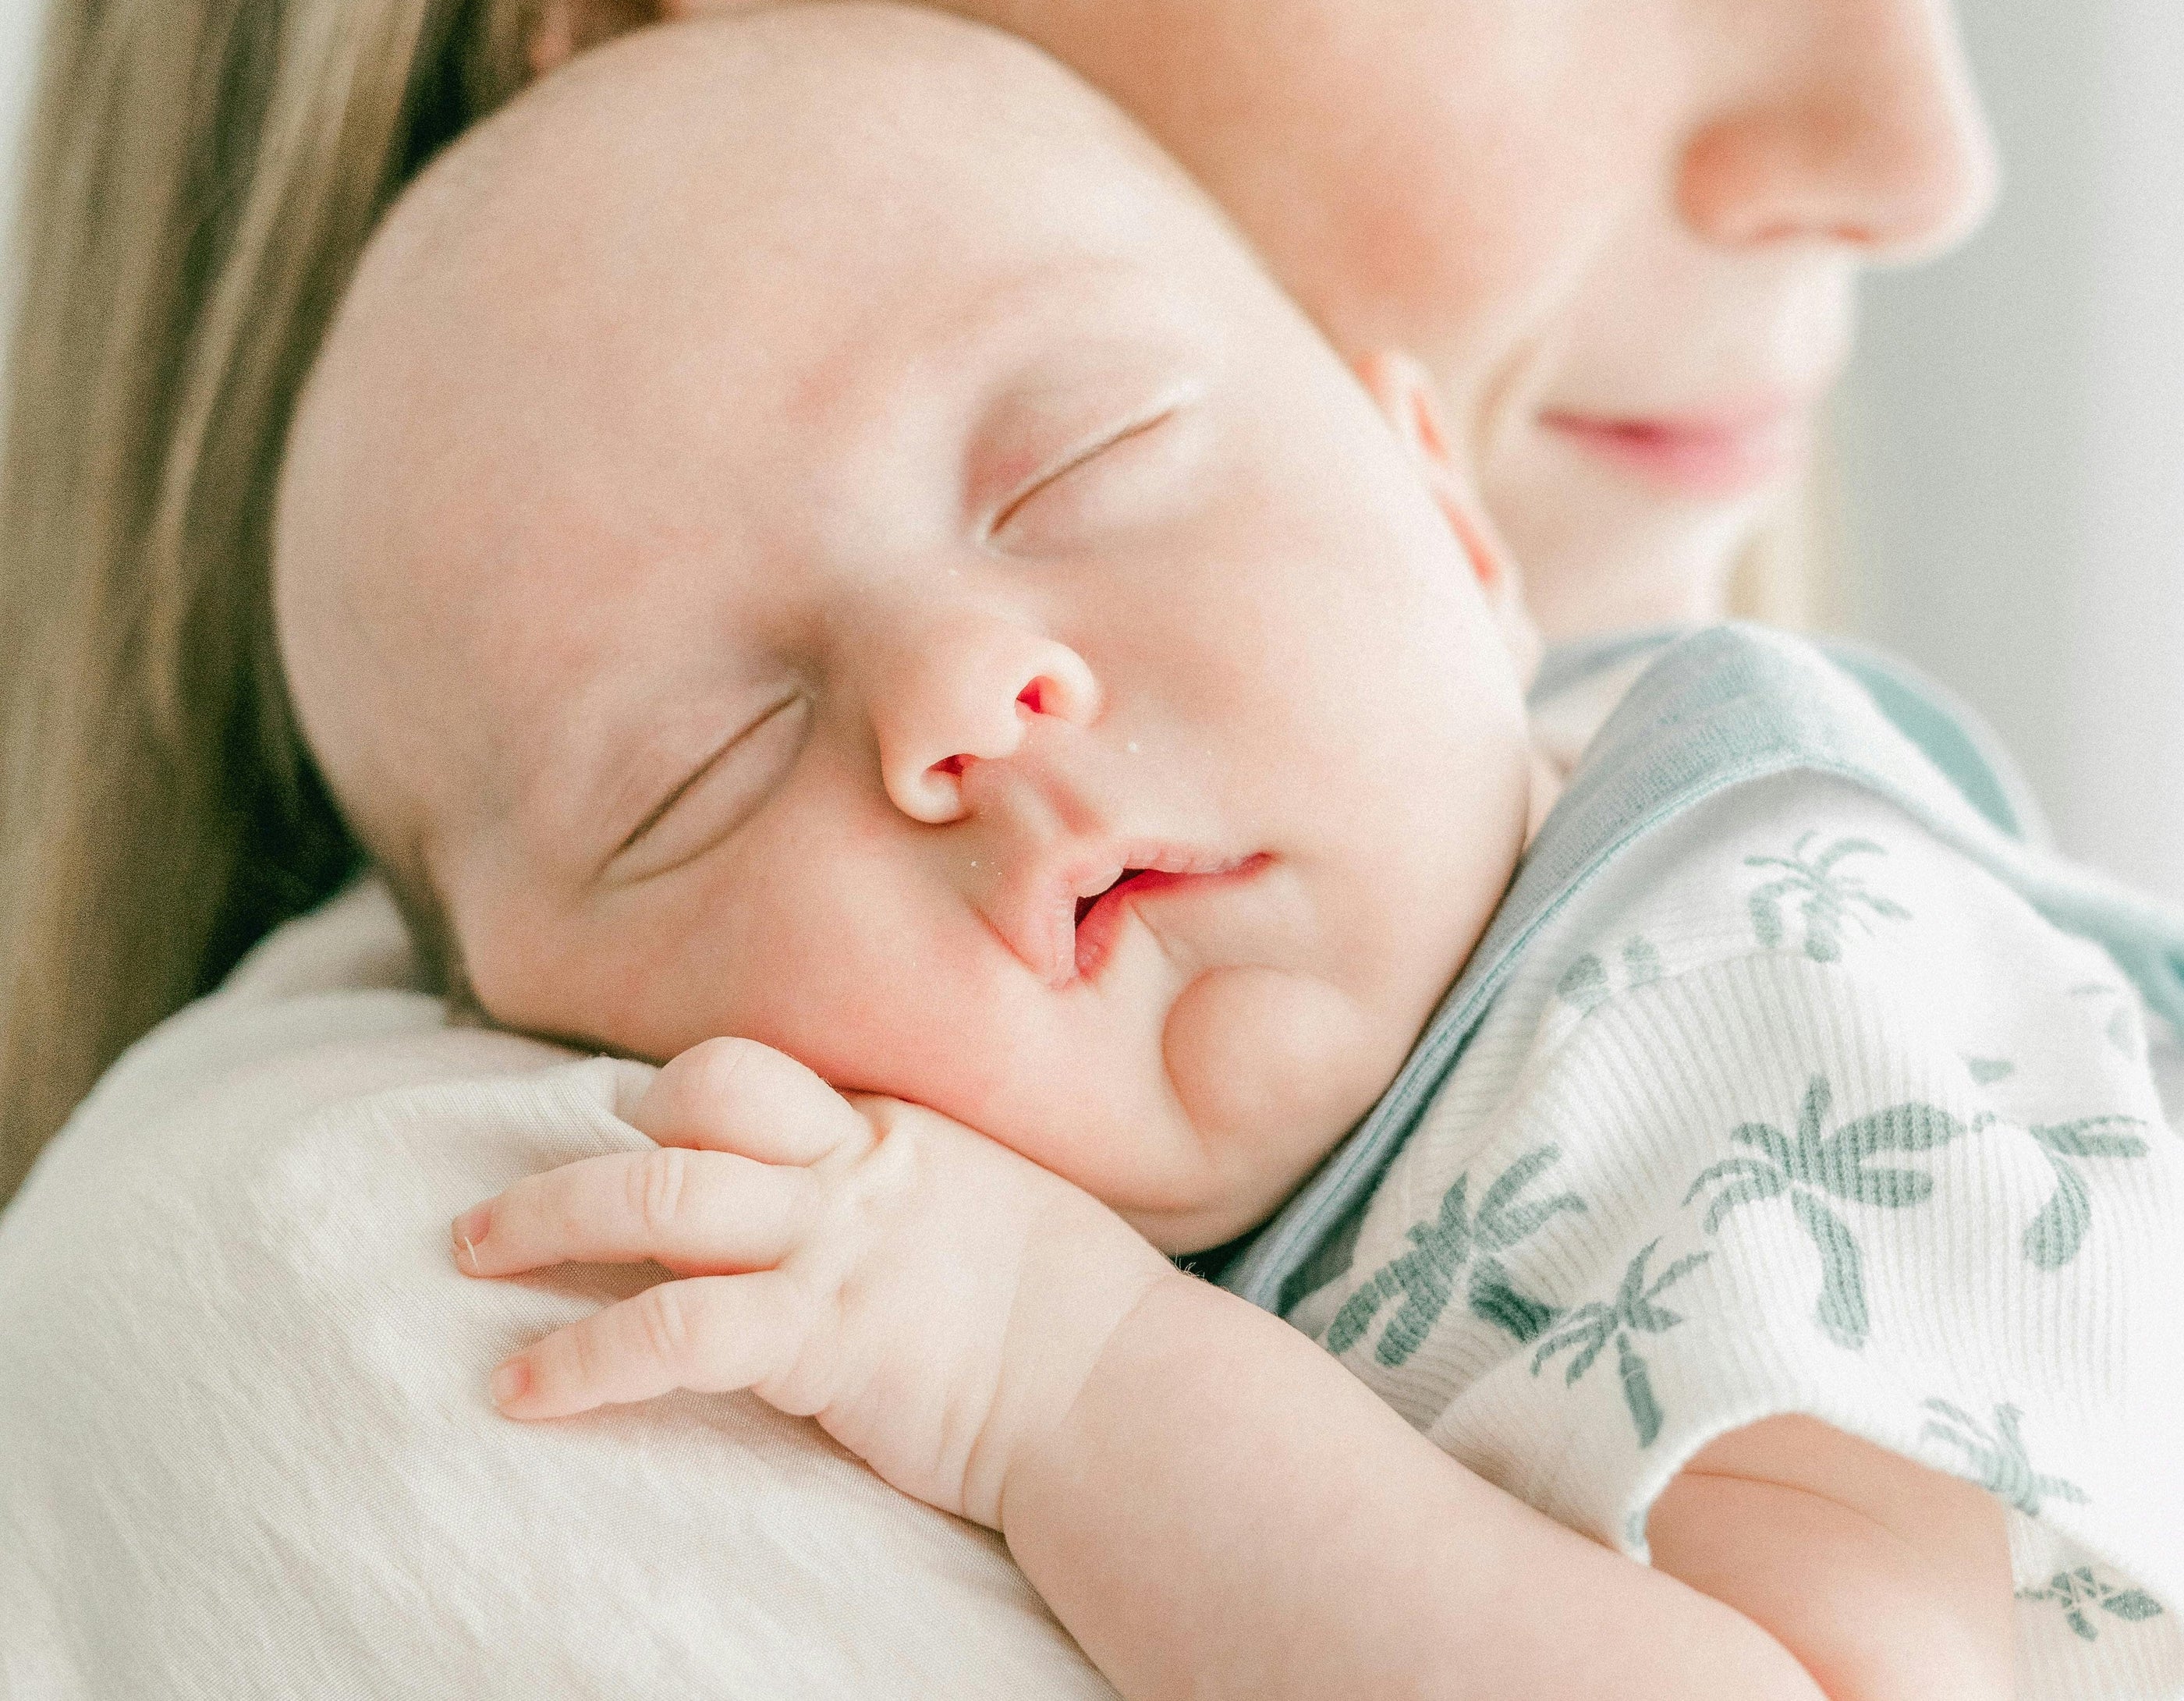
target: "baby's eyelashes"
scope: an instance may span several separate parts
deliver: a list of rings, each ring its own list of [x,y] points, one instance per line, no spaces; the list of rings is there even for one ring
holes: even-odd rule
[[[1189,433],[1176,430],[1186,409],[1181,403],[1170,401],[1105,430],[1089,442],[1061,455],[1000,509],[987,531],[989,541],[1008,552],[1035,557],[1068,555],[1109,528],[1124,525],[1158,510],[1162,495],[1178,484],[1188,464]]]
[[[616,848],[603,871],[609,883],[620,886],[657,877],[695,859],[735,831],[761,803],[795,758],[811,720],[807,699],[800,692],[777,702],[754,722],[735,733],[669,791]]]

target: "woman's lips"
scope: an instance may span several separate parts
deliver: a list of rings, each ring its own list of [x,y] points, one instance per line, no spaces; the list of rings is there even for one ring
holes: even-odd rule
[[[1093,980],[1112,952],[1129,907],[1181,892],[1204,892],[1242,883],[1256,876],[1270,859],[1262,853],[1226,868],[1199,872],[1173,872],[1127,867],[1113,884],[1095,897],[1078,900],[1074,949],[1076,972],[1080,980]]]
[[[1540,415],[1542,424],[1610,464],[1635,474],[1674,495],[1707,500],[1747,496],[1792,472],[1803,457],[1808,431],[1808,410],[1801,406],[1774,404],[1708,416],[1620,417],[1553,410]]]

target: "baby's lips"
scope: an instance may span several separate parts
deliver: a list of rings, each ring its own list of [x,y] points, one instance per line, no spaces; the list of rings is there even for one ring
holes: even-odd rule
[[[995,931],[1024,965],[1051,987],[1067,985],[1075,976],[1077,908],[1079,898],[1104,891],[1122,871],[1118,861],[1111,869],[1103,864],[1095,869],[1075,868],[1056,873],[1026,869],[1010,880],[999,892],[988,914]]]

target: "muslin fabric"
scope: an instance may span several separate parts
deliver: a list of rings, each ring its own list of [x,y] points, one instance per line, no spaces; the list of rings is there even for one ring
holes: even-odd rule
[[[657,1269],[566,1270],[514,1281],[468,1281],[449,1261],[451,1217],[531,1171],[646,1142],[618,1115],[649,1071],[445,1022],[439,1003],[405,988],[409,957],[392,904],[370,886],[275,937],[222,992],[164,1026],[109,1074],[0,1219],[0,1692],[12,1701],[70,1698],[505,1697],[988,1698],[1066,1701],[1112,1696],[990,1535],[896,1493],[808,1423],[743,1397],[683,1395],[536,1426],[499,1417],[485,1385],[501,1354],[660,1276]]]

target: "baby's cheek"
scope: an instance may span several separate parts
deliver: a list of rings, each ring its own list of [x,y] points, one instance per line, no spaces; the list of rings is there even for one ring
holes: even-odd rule
[[[1255,965],[1208,970],[1185,988],[1169,1012],[1163,1038],[1165,1065],[1173,1090],[1215,1165],[1239,1197],[1238,1231],[1265,1216],[1371,1105],[1401,1061],[1408,1037],[1334,987],[1309,976]]]

